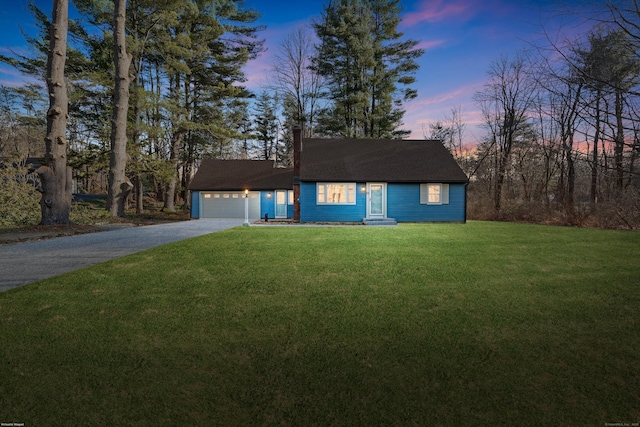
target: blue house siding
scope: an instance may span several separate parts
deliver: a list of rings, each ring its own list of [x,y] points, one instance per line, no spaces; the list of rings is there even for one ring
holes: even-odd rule
[[[260,217],[264,218],[265,214],[268,214],[268,217],[271,219],[275,218],[275,199],[273,191],[261,191],[260,196],[260,205],[261,209],[260,213]],[[272,197],[267,197],[269,193]]]
[[[198,219],[200,218],[200,192],[198,191],[192,191],[191,194],[191,218]]]
[[[465,184],[449,184],[449,204],[435,205],[420,204],[420,183],[410,184],[389,183],[387,189],[387,217],[394,218],[399,222],[460,222],[465,221]]]
[[[273,191],[262,191],[260,196],[261,208],[261,218],[265,218],[264,217],[266,213],[270,219],[276,219],[276,201],[275,190]],[[287,205],[287,218],[293,218],[293,205]],[[288,202],[288,196],[287,199]]]
[[[465,184],[449,184],[449,204],[433,205],[420,204],[420,183],[387,183],[387,217],[395,219],[399,222],[465,222]],[[300,222],[361,222],[366,216],[366,193],[359,190],[366,183],[356,183],[356,205],[317,205],[316,200],[316,182],[302,182],[300,193]]]
[[[395,219],[399,222],[465,222],[465,184],[449,184],[449,203],[444,205],[432,205],[420,204],[420,183],[387,183],[387,217]],[[361,222],[366,216],[366,193],[360,190],[366,183],[356,183],[356,205],[317,205],[316,200],[316,182],[301,182],[300,193],[300,222]],[[270,220],[275,218],[275,191],[260,191],[260,217],[264,218],[265,213],[269,215]],[[192,191],[191,198],[191,218],[200,219],[200,191]],[[293,205],[287,205],[287,212],[288,218],[293,218]]]
[[[300,182],[300,222],[361,222],[366,215],[366,193],[359,191],[363,183],[357,183],[356,188],[356,205],[318,205],[316,201],[316,182]]]

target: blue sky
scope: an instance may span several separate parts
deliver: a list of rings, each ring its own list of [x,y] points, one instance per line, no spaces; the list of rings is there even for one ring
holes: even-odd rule
[[[542,28],[556,28],[559,20],[567,21],[573,19],[561,13],[564,8],[553,0],[404,0],[401,29],[408,38],[419,40],[426,51],[421,59],[415,87],[418,91],[418,98],[406,105],[405,128],[412,131],[411,138],[423,138],[422,128],[449,114],[452,107],[460,108],[467,130],[467,140],[472,143],[482,138],[481,119],[477,106],[472,101],[473,94],[481,88],[486,79],[489,64],[503,55],[509,55],[541,38]],[[258,23],[268,27],[261,35],[266,41],[267,51],[247,67],[248,86],[256,91],[265,85],[274,54],[283,38],[297,26],[306,24],[320,15],[328,0],[246,0],[246,5],[261,12],[262,17]],[[19,27],[31,33],[37,31],[27,11],[27,0],[4,0],[0,10],[0,53],[7,53],[9,49],[20,52],[26,48]],[[10,67],[0,64],[0,84],[17,85],[21,80]],[[50,13],[52,0],[35,0],[45,12]]]

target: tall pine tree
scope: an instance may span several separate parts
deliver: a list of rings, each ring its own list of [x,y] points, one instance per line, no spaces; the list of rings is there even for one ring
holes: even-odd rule
[[[402,103],[416,97],[418,93],[409,86],[416,81],[414,75],[418,68],[416,60],[425,51],[417,48],[418,40],[401,40],[403,35],[397,28],[400,21],[400,0],[335,0],[327,6],[320,21],[313,24],[320,42],[313,63],[314,70],[327,79],[327,98],[331,101],[330,107],[322,112],[320,131],[325,134],[353,138],[398,138],[410,132],[400,129],[404,113]]]

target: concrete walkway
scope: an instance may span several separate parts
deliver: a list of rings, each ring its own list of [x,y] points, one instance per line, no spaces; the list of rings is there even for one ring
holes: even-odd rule
[[[161,245],[242,225],[243,219],[202,219],[172,223],[128,228],[52,239],[43,241],[23,243],[0,247],[0,291],[2,291],[113,259]]]

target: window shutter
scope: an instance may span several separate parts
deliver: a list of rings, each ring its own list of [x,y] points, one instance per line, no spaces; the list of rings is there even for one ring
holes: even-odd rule
[[[426,184],[420,184],[420,204],[427,204],[428,200],[428,185]]]
[[[442,199],[442,204],[449,204],[449,184],[442,184],[442,193],[441,195]]]

